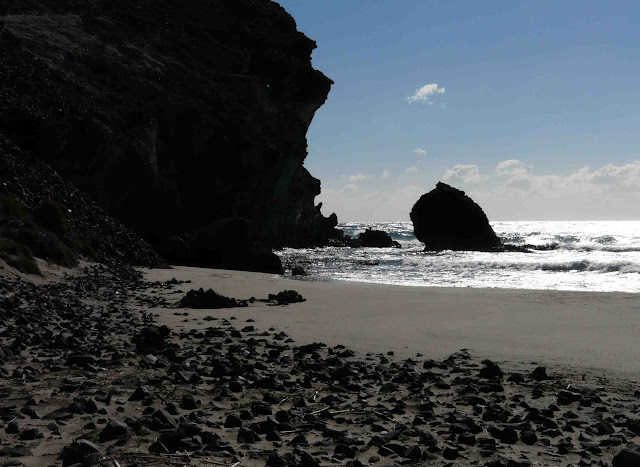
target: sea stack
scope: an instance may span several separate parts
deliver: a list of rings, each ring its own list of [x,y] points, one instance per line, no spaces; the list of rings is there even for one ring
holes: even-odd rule
[[[425,244],[425,251],[454,250],[489,251],[498,251],[502,249],[502,244],[490,225],[487,217],[480,206],[476,203],[462,191],[439,181],[435,189],[421,196],[411,210],[410,217],[413,223],[415,237]]]

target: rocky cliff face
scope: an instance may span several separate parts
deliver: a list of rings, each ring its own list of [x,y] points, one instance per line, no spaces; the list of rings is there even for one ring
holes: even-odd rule
[[[317,109],[324,103],[333,82],[311,66],[310,55],[316,43],[297,31],[293,18],[276,3],[265,0],[4,0],[0,9],[0,125],[0,129],[16,146],[39,157],[157,247],[165,247],[170,257],[175,252],[167,238],[189,242],[203,230],[225,219],[247,219],[251,227],[250,244],[259,241],[271,246],[321,243],[334,232],[335,217],[324,219],[313,202],[321,187],[302,165],[306,156],[306,132]],[[191,255],[188,248],[176,256]]]

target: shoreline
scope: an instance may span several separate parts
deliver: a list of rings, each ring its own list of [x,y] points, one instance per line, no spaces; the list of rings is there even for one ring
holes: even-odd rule
[[[230,310],[239,320],[253,318],[260,324],[282,328],[298,341],[306,343],[321,341],[331,345],[343,344],[361,352],[381,352],[392,351],[401,358],[414,357],[418,353],[434,358],[442,358],[464,347],[479,356],[514,363],[536,361],[569,369],[576,368],[627,378],[640,374],[640,344],[634,330],[640,326],[640,297],[635,294],[619,292],[554,291],[521,289],[478,289],[462,287],[424,287],[332,281],[297,280],[268,274],[198,268],[175,267],[167,270],[145,270],[148,280],[191,279],[190,288],[210,288],[223,295],[240,299],[263,296],[293,288],[308,300],[304,303],[284,308],[254,304],[249,307]],[[163,324],[190,327],[184,323],[178,324],[167,314],[161,314]],[[190,310],[196,315],[204,315],[206,311]]]

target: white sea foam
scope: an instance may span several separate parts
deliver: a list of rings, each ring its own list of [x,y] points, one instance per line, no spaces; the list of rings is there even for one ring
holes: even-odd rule
[[[286,249],[280,253],[285,264],[299,262],[316,278],[334,280],[429,286],[481,287],[640,292],[640,221],[623,222],[496,222],[491,224],[504,243],[519,245],[555,246],[552,250],[539,249],[529,253],[442,252],[424,253],[422,244],[414,237],[411,223],[347,223],[339,225],[348,235],[355,236],[369,227],[389,232],[392,238],[402,244],[402,249],[374,249],[328,248],[301,250]]]

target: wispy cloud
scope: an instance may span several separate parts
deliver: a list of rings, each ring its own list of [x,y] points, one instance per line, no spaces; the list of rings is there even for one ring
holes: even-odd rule
[[[381,178],[383,179],[385,179],[389,178],[390,174],[390,171],[388,170],[384,170],[382,173]]]
[[[424,103],[430,102],[430,97],[436,94],[445,94],[445,87],[439,87],[439,85],[435,83],[430,83],[432,84],[427,84],[416,90],[412,96],[407,97],[407,101],[410,103],[420,101]]]
[[[442,177],[442,181],[458,181],[466,183],[473,183],[482,181],[487,178],[481,175],[480,176],[478,165],[463,165],[459,164],[446,170]]]
[[[415,166],[408,167],[406,170],[405,168],[405,172],[412,173],[417,172],[417,166],[413,165]]]
[[[416,148],[413,152],[417,154],[419,156],[424,156],[428,153],[427,152],[425,149],[421,148]]]
[[[361,173],[357,173],[348,177],[347,178],[348,181],[352,183],[356,183],[358,182],[366,179],[369,178],[369,175]]]

